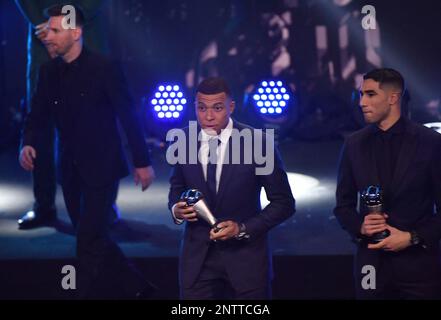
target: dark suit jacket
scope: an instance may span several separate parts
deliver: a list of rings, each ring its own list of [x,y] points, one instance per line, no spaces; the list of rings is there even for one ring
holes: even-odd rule
[[[223,164],[218,193],[216,199],[207,199],[211,203],[216,203],[210,209],[219,220],[233,220],[244,223],[250,236],[249,240],[230,240],[220,244],[225,248],[224,255],[226,261],[229,277],[234,287],[244,289],[261,287],[267,283],[271,274],[271,258],[267,242],[267,231],[279,224],[293,214],[295,210],[295,202],[280,158],[276,151],[274,170],[271,175],[261,176],[255,175],[256,163],[248,164]],[[181,286],[191,287],[200,272],[210,244],[209,236],[210,226],[204,221],[199,220],[198,222],[186,223],[181,249],[180,270],[180,278]],[[169,194],[169,209],[179,200],[182,192],[190,188],[199,189],[204,195],[208,194],[206,183],[203,175],[201,163],[195,164],[176,164],[173,169],[170,181],[171,186]],[[260,204],[260,195],[261,187],[265,188],[270,204],[262,211]],[[233,127],[240,130],[244,128],[252,129],[234,121]]]
[[[392,182],[392,194],[389,201],[388,223],[392,226],[404,231],[415,230],[423,240],[429,250],[438,250],[439,242],[441,235],[441,135],[434,131],[405,118],[405,131],[402,145]],[[357,210],[358,192],[364,189],[370,185],[379,184],[378,174],[372,148],[373,126],[368,126],[353,134],[347,139],[343,147],[341,156],[336,194],[337,203],[334,212],[340,223],[356,240],[361,239],[360,230],[364,215]]]
[[[59,177],[62,182],[69,177],[73,164],[77,165],[80,174],[87,184],[94,186],[106,185],[127,175],[128,169],[117,125],[117,118],[125,131],[132,154],[135,167],[144,167],[150,165],[150,161],[140,122],[136,115],[135,107],[122,71],[119,65],[102,56],[91,52],[84,48],[81,54],[73,63],[79,69],[74,80],[75,85],[70,88],[66,97],[60,86],[62,80],[60,70],[63,63],[60,58],[54,59],[41,66],[36,90],[33,96],[31,111],[28,115],[25,124],[22,144],[35,146],[42,127],[49,125],[49,120],[53,118],[59,133]]]

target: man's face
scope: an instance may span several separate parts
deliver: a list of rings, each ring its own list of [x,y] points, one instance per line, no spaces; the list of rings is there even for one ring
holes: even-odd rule
[[[196,111],[197,119],[201,128],[208,132],[214,131],[218,134],[227,126],[230,116],[234,110],[234,103],[224,92],[216,94],[208,95],[200,93],[197,93],[196,100]]]
[[[375,81],[372,79],[368,79],[363,81],[362,86],[360,92],[360,106],[362,110],[366,123],[379,123],[388,118],[391,112],[391,106],[396,99],[392,96],[398,93],[394,92],[393,88],[389,87],[383,86],[385,88],[380,88],[380,83]]]
[[[73,29],[64,29],[62,26],[62,22],[63,16],[57,16],[55,17],[49,17],[47,29],[47,34],[44,40],[45,45],[50,49],[52,49],[57,55],[62,56],[69,52],[72,47],[76,41],[80,38],[81,34],[81,28]]]

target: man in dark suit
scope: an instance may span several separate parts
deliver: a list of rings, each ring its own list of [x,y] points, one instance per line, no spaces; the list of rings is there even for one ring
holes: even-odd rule
[[[20,153],[20,164],[27,170],[34,170],[34,160],[39,156],[39,151],[35,144],[44,128],[54,121],[59,132],[59,157],[58,162],[59,176],[67,209],[77,234],[77,255],[79,259],[78,284],[78,293],[80,298],[125,297],[134,298],[145,293],[149,285],[129,264],[117,245],[109,236],[107,228],[107,220],[111,210],[114,195],[120,179],[128,174],[128,168],[117,126],[118,119],[126,132],[132,155],[135,168],[134,175],[136,183],[141,182],[143,191],[151,184],[154,176],[143,134],[123,73],[118,66],[104,57],[88,51],[82,44],[83,15],[79,9],[63,13],[63,6],[52,6],[48,11],[49,18],[46,45],[56,52],[57,58],[43,64],[40,69],[37,87],[32,99],[31,111],[26,120],[23,136],[23,146]],[[76,25],[68,25],[67,14],[75,14]]]
[[[400,73],[392,69],[376,69],[366,74],[360,91],[360,104],[365,120],[370,125],[353,134],[345,141],[341,156],[336,194],[337,203],[334,212],[343,228],[350,234],[357,244],[357,253],[355,259],[354,272],[357,297],[363,299],[399,298],[422,299],[439,298],[441,291],[440,280],[439,241],[441,237],[441,135],[409,120],[401,115],[401,100],[405,89],[404,80]],[[357,195],[371,185],[380,186],[383,190],[383,212],[366,213],[367,209],[363,205],[357,210]],[[384,239],[374,244],[372,236],[385,231],[391,234]]]
[[[54,146],[55,134],[54,126],[52,125],[41,132],[39,141],[35,142],[39,150],[39,156],[36,160],[36,168],[32,171],[34,199],[33,209],[25,213],[18,221],[19,229],[28,229],[53,224],[56,220],[56,208],[55,203],[56,187]],[[47,31],[47,18],[44,14],[44,9],[57,4],[58,0],[16,0],[17,5],[28,23],[28,50],[26,107],[30,108],[32,94],[35,90],[39,68],[44,63],[56,57],[56,53],[43,44]],[[104,0],[74,0],[70,3],[80,6],[85,16],[86,31],[83,36],[84,42],[88,48],[100,53],[104,53],[108,51],[101,12],[108,1]],[[109,223],[112,224],[117,221],[119,214],[116,204],[114,204]],[[117,195],[115,192],[115,201]]]
[[[175,222],[179,224],[186,222],[180,258],[180,289],[182,299],[220,299],[224,298],[247,299],[268,299],[271,295],[271,256],[267,241],[267,232],[293,214],[295,210],[295,202],[280,158],[275,148],[268,149],[267,156],[274,165],[273,169],[261,175],[256,174],[261,167],[256,160],[244,161],[246,154],[254,154],[259,144],[256,139],[262,139],[265,149],[266,135],[259,136],[254,129],[229,118],[235,107],[227,83],[222,78],[208,78],[200,83],[197,90],[196,101],[196,111],[200,143],[192,139],[191,128],[185,130],[188,144],[197,143],[197,148],[186,147],[177,151],[187,154],[183,157],[198,158],[196,162],[187,161],[179,162],[174,165],[170,180],[169,205]],[[195,211],[179,198],[186,189],[197,189],[202,192],[214,216],[221,222],[216,226],[222,230],[216,232],[206,222],[197,218]],[[270,204],[262,210],[260,204],[261,187],[265,188]],[[255,139],[235,144],[238,132],[247,133]]]

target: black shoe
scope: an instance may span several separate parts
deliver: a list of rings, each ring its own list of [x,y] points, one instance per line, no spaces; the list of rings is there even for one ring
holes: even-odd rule
[[[56,221],[57,220],[55,212],[50,212],[49,214],[45,214],[37,213],[36,211],[30,210],[32,211],[29,211],[22,217],[18,220],[18,225],[19,229],[25,230],[26,229],[31,229],[44,226],[49,226],[53,225]]]

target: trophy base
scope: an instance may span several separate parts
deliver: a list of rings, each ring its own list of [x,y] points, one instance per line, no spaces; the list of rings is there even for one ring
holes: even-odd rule
[[[384,230],[384,231],[377,233],[373,235],[369,238],[369,242],[372,243],[378,243],[382,241],[391,235],[389,230]]]

